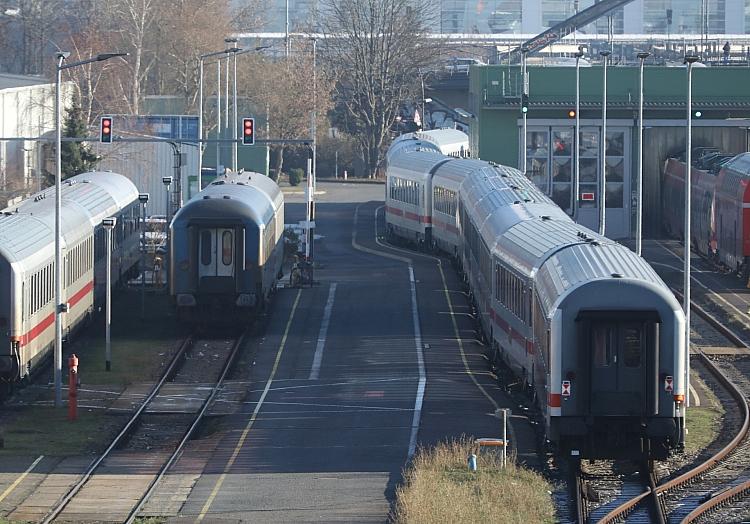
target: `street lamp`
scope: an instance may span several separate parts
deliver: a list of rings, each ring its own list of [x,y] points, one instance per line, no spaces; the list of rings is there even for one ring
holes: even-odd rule
[[[204,60],[208,58],[225,54],[224,50],[205,54],[199,57],[199,106],[198,115],[199,119],[198,123],[199,131],[199,147],[198,170],[197,178],[198,192],[200,192],[202,188],[202,163],[203,165],[202,155],[205,148],[202,141],[203,139],[203,104],[204,106],[203,90]]]
[[[574,142],[575,146],[574,183],[573,194],[574,192],[573,205],[573,218],[577,219],[579,203],[580,164],[580,60],[584,54],[582,46],[579,46],[578,50],[575,54],[576,61],[575,78],[576,87],[575,102],[575,133]]]
[[[599,212],[599,233],[605,236],[606,226],[606,130],[607,108],[607,58],[612,53],[608,50],[600,51],[603,61],[603,87],[602,110],[601,150],[601,182],[599,200],[600,207]]]
[[[640,61],[639,68],[639,106],[638,129],[638,147],[637,200],[636,237],[636,254],[641,257],[642,249],[642,220],[643,208],[642,204],[643,196],[643,95],[644,61],[651,54],[647,52],[639,52],[637,55]]]
[[[691,239],[691,168],[692,164],[691,151],[692,145],[691,141],[692,127],[692,65],[700,59],[695,55],[686,55],[684,61],[687,66],[686,139],[685,197],[684,236],[684,263],[683,306],[685,314],[685,356],[686,360],[685,371],[685,384],[688,384],[690,369],[690,325],[691,269],[690,257]],[[686,395],[685,408],[689,406],[689,395]]]
[[[127,53],[103,53],[87,59],[67,64],[63,62],[70,56],[70,52],[59,52],[55,55],[57,59],[56,68],[56,96],[55,103],[56,149],[55,198],[55,267],[54,271],[55,289],[55,336],[54,369],[55,407],[62,407],[62,314],[68,311],[68,305],[62,301],[62,249],[61,226],[61,189],[62,181],[61,158],[61,108],[62,104],[61,95],[61,78],[63,70],[95,62],[104,61],[112,58],[127,56]]]
[[[167,205],[165,213],[165,244],[164,263],[162,266],[165,277],[165,287],[168,291],[169,277],[168,279],[169,265],[169,258],[170,244],[169,240],[170,218],[170,186],[173,180],[171,176],[162,176],[162,182],[165,187],[166,193],[166,203]]]
[[[527,66],[527,56],[529,49],[525,46],[521,48],[521,60],[522,94],[521,98],[522,108],[522,126],[521,151],[522,158],[521,161],[521,170],[525,176],[526,175],[527,167],[527,115],[526,107],[524,104],[528,97]]]
[[[102,224],[106,232],[106,292],[105,315],[105,369],[108,373],[111,369],[111,264],[112,242],[112,231],[116,224],[116,217],[103,218]]]
[[[141,205],[141,246],[140,253],[141,285],[141,319],[145,318],[145,287],[146,283],[145,268],[145,259],[144,261],[146,246],[146,205],[149,199],[149,193],[140,193],[138,198]]]

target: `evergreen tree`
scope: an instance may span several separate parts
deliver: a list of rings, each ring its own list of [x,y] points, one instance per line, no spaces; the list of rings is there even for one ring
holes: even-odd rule
[[[79,142],[63,142],[61,151],[62,167],[62,179],[64,180],[78,174],[92,170],[99,159],[96,154],[92,153],[89,147],[83,143]],[[62,136],[67,137],[85,138],[88,134],[88,128],[83,116],[81,109],[78,103],[74,103],[68,110],[66,114]]]

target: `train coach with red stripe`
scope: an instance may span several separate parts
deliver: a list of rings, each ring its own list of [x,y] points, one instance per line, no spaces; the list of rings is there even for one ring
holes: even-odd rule
[[[25,378],[53,350],[55,335],[54,249],[55,241],[55,188],[51,187],[15,205],[6,208],[0,215],[0,381],[5,387]],[[94,311],[95,305],[103,303],[106,290],[106,232],[101,224],[104,218],[116,216],[117,220],[113,235],[112,270],[114,285],[137,264],[139,255],[140,207],[137,188],[124,176],[109,172],[92,172],[75,176],[63,182],[61,190],[61,230],[63,255],[62,288],[62,303],[68,303],[69,309],[62,317],[64,337],[75,329]]]
[[[563,453],[588,458],[663,458],[684,444],[684,402],[688,387],[684,333],[684,315],[674,296],[649,264],[626,247],[577,224],[517,169],[471,160],[441,157],[432,152],[409,151],[392,157],[387,176],[400,176],[410,165],[417,181],[420,170],[434,205],[438,191],[446,198],[446,215],[455,217],[454,246],[446,236],[438,245],[450,254],[458,253],[488,344],[489,361],[503,364],[505,383],[523,383],[545,417],[545,434]],[[389,227],[393,226],[392,215],[386,215]],[[434,208],[433,225],[440,215]]]
[[[691,244],[699,253],[733,271],[740,273],[747,279],[750,274],[750,153],[743,153],[728,159],[723,155],[716,155],[719,164],[712,170],[709,161],[703,161],[707,168],[694,165],[691,170],[691,196],[692,202],[691,225]],[[684,183],[685,163],[678,159],[669,157],[664,166],[663,203],[665,229],[671,236],[684,239]]]

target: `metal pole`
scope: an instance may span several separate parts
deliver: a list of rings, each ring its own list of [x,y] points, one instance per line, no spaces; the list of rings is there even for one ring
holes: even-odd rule
[[[217,139],[221,139],[221,131],[220,133],[221,125],[221,64],[220,60],[217,60],[217,127],[216,131],[217,135]],[[216,146],[216,176],[219,177],[220,155],[220,143],[221,142],[217,141]]]
[[[335,151],[335,178],[338,179],[338,151]]]
[[[687,121],[686,132],[686,158],[685,183],[684,251],[684,261],[683,306],[685,313],[685,357],[686,361],[685,370],[685,387],[688,388],[690,369],[690,324],[691,308],[690,304],[691,294],[691,263],[690,259],[691,239],[691,193],[692,139],[692,65],[698,60],[698,56],[686,56],[685,60],[687,64],[687,90],[686,117]],[[689,396],[686,388],[685,403],[685,408],[689,407]],[[686,414],[686,409],[682,419],[685,420]]]
[[[580,65],[579,61],[583,54],[580,48],[576,54],[575,87],[576,91],[575,98],[575,135],[574,139],[575,149],[574,179],[573,198],[573,218],[577,219],[579,203],[580,166],[580,80]]]
[[[226,130],[229,126],[229,89],[230,67],[230,63],[227,55],[225,83],[225,123],[224,127]]]
[[[61,204],[61,180],[62,176],[61,169],[61,106],[62,102],[61,91],[61,70],[65,55],[57,54],[58,60],[56,70],[56,101],[55,105],[56,137],[56,162],[55,185],[55,271],[54,275],[55,283],[55,337],[54,370],[55,407],[62,407],[62,317],[63,311],[62,286]]]
[[[141,319],[145,318],[145,295],[146,277],[145,272],[146,268],[145,263],[146,237],[146,224],[145,220],[146,216],[146,202],[142,202],[141,232],[141,246],[140,255],[141,277]]]
[[[521,149],[521,153],[522,157],[521,162],[521,171],[526,176],[527,168],[527,116],[526,112],[522,111],[522,126]],[[522,105],[524,96],[528,96],[528,84],[526,78],[527,74],[526,69],[526,60],[527,50],[522,49],[521,75],[522,77]]]
[[[316,133],[317,129],[317,70],[316,65],[317,43],[317,38],[312,38],[313,46],[313,110],[312,133],[313,142],[312,143],[312,164],[313,186],[313,194],[316,188],[317,182],[317,137]],[[314,221],[314,198],[313,201],[313,211],[312,215]]]
[[[636,254],[641,257],[642,251],[642,220],[643,208],[642,204],[643,198],[643,102],[644,64],[645,60],[649,55],[649,53],[644,52],[637,55],[640,60],[639,93],[638,141],[638,155],[637,208],[636,231]]]
[[[307,162],[307,179],[305,195],[306,199],[306,221],[305,230],[306,234],[305,251],[305,256],[306,260],[309,260],[311,252],[311,227],[312,189],[312,155],[310,151]]]
[[[508,410],[503,408],[503,434],[502,463],[503,467],[506,467],[507,457],[507,444],[508,446],[507,437],[507,422]]]
[[[285,56],[288,60],[290,52],[290,46],[289,23],[289,0],[286,0],[286,11],[285,34]]]
[[[106,293],[105,316],[105,357],[106,361],[105,366],[106,371],[111,371],[111,259],[112,227],[105,227],[106,231]]]
[[[603,58],[603,88],[602,111],[601,150],[601,160],[600,164],[601,170],[601,183],[599,193],[599,234],[605,235],[606,229],[606,131],[607,109],[607,58],[611,53],[608,51],[601,51],[600,54]]]
[[[238,119],[237,96],[237,55],[235,51],[233,54],[233,126],[232,137],[234,141],[232,145],[232,168],[235,173],[238,169],[238,146],[237,142],[238,136]]]
[[[203,152],[205,148],[203,142],[203,84],[203,63],[204,59],[200,56],[199,61],[199,105],[198,116],[199,138],[201,141],[198,145],[199,152],[198,161],[197,186],[197,191],[200,192],[202,188],[202,176]]]

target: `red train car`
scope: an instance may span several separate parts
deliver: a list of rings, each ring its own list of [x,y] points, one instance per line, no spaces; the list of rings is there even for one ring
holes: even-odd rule
[[[743,273],[746,278],[750,272],[750,190],[750,153],[742,153],[725,162],[718,171],[714,169],[700,169],[693,166],[691,172],[692,184],[691,243],[698,252],[732,270]],[[665,230],[673,237],[684,239],[684,182],[685,164],[680,160],[671,157],[665,162],[663,190],[663,213]]]

